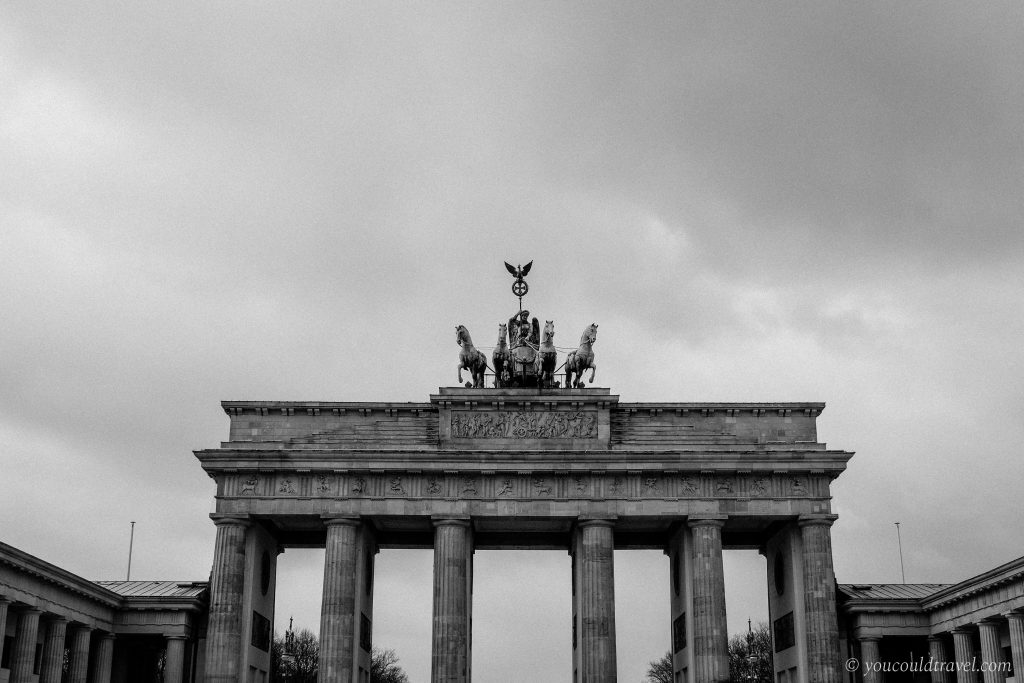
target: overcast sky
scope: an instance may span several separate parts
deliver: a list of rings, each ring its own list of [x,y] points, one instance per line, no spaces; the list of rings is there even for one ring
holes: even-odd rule
[[[1021,489],[1024,479],[1024,229],[1024,3],[901,2],[695,3],[4,3],[0,10],[0,382],[0,540],[92,579],[116,579],[124,575],[130,519],[138,522],[132,578],[206,579],[212,561],[212,485],[190,452],[227,439],[220,399],[423,400],[439,386],[456,384],[454,326],[465,323],[479,346],[493,345],[497,324],[517,309],[502,262],[534,262],[527,305],[541,320],[554,319],[559,346],[573,345],[588,322],[599,322],[597,382],[629,401],[827,401],[818,434],[829,446],[858,452],[833,489],[839,518],[832,534],[840,582],[900,581],[894,521],[901,521],[908,582],[955,582],[1024,554]],[[569,559],[565,553],[476,553],[474,681],[564,681],[570,674]],[[633,683],[669,645],[667,558],[654,551],[616,554],[620,680]],[[381,552],[374,642],[394,648],[416,683],[429,680],[430,553]],[[282,555],[277,618],[316,629],[322,568],[315,551]],[[753,553],[729,552],[727,559],[730,630],[766,615],[763,561]]]

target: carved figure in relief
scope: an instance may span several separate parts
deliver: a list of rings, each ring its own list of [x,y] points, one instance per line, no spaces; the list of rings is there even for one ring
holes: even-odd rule
[[[732,480],[727,478],[722,478],[717,481],[716,486],[716,492],[719,494],[732,494],[734,489]]]
[[[588,488],[586,480],[581,476],[574,477],[576,493],[581,495],[586,493]]]
[[[538,351],[537,358],[537,365],[538,381],[542,387],[551,387],[554,383],[554,373],[557,363],[557,352],[553,341],[554,337],[554,326],[553,321],[548,320],[545,324]]]
[[[683,491],[685,495],[694,495],[698,493],[699,489],[696,482],[693,477],[686,476],[681,479]]]
[[[623,486],[623,481],[622,477],[614,477],[609,487],[610,492],[614,494],[618,494]]]
[[[330,492],[330,483],[328,477],[325,475],[317,475],[317,489],[320,494],[325,494]]]
[[[472,477],[464,477],[463,482],[462,493],[466,494],[470,493],[475,494],[477,493],[476,483],[476,479]]]
[[[494,386],[497,388],[507,386],[508,380],[508,371],[507,364],[510,357],[510,353],[507,338],[507,325],[504,323],[499,324],[498,342],[492,354],[492,363],[495,375],[494,380]]]
[[[644,480],[645,492],[648,493],[656,493],[658,490],[658,481],[656,477],[649,477]]]
[[[290,479],[284,479],[281,483],[278,492],[281,493],[294,493],[296,492],[292,482]]]
[[[592,347],[596,340],[598,324],[592,323],[585,328],[580,339],[579,347],[568,355],[565,365],[566,377],[566,387],[582,388],[581,380],[583,373],[587,368],[591,369],[590,383],[593,384],[596,368]]]
[[[390,480],[390,490],[392,493],[404,495],[406,492],[402,484],[401,476],[393,476]]]
[[[507,478],[503,480],[501,488],[498,490],[497,495],[500,496],[510,495],[513,491],[512,479]]]
[[[427,488],[427,492],[432,495],[439,495],[442,489],[440,482],[435,478],[430,478],[428,482]]]
[[[534,477],[532,483],[534,490],[537,495],[551,495],[551,486],[545,482],[544,478]]]
[[[243,483],[240,492],[243,495],[254,495],[259,482],[259,477],[252,476]]]
[[[753,480],[750,487],[751,494],[755,496],[763,496],[767,491],[767,480],[761,476]]]
[[[359,494],[363,494],[366,489],[366,480],[360,477],[355,479],[352,484],[351,489],[352,493]]]
[[[453,411],[451,419],[451,432],[453,438],[487,439],[566,438],[594,438],[598,435],[596,414],[592,411],[531,413],[507,411]]]
[[[462,384],[462,370],[466,369],[471,373],[472,381],[465,386],[469,387],[482,388],[484,384],[484,377],[487,367],[486,356],[474,347],[468,329],[462,325],[456,326],[457,334],[457,343],[461,348],[458,367],[458,382]]]
[[[792,491],[794,495],[803,495],[807,493],[805,485],[803,479],[798,477],[793,477],[791,483]]]

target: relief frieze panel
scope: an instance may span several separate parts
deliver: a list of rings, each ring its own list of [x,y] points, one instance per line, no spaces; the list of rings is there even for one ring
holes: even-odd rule
[[[451,437],[459,439],[591,439],[598,437],[597,411],[545,412],[500,411],[451,411]]]
[[[767,499],[814,498],[828,495],[828,479],[822,475],[777,473],[653,472],[516,472],[377,472],[358,471],[339,473],[292,473],[272,472],[236,474],[226,480],[223,493],[229,497],[250,498],[308,498],[349,499],[368,498],[534,500],[611,499]]]

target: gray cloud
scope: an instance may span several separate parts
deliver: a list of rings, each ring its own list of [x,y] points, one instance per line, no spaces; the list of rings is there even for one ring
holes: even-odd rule
[[[1024,537],[1015,520],[1022,375],[1021,110],[1020,4],[883,3],[291,6],[32,3],[0,9],[0,317],[0,435],[9,494],[0,503],[6,541],[87,576],[116,579],[123,572],[129,519],[138,520],[138,576],[202,579],[209,571],[214,531],[206,519],[213,488],[189,452],[227,437],[220,399],[423,400],[437,385],[454,383],[454,325],[464,323],[485,347],[516,305],[500,262],[536,260],[527,304],[542,319],[555,319],[559,346],[572,346],[586,323],[600,322],[598,380],[629,400],[827,400],[819,431],[830,446],[859,451],[834,488],[841,519],[834,531],[837,573],[844,582],[897,579],[892,522],[902,521],[909,580],[954,581],[1019,555]],[[425,649],[414,627],[402,631],[402,604],[421,611],[422,569],[411,556],[389,562],[378,637],[421,671]],[[622,677],[636,679],[668,643],[654,584],[621,603]],[[757,560],[730,558],[730,627],[764,611]],[[295,561],[282,609],[315,628],[317,560],[311,554]],[[497,615],[535,571],[560,571],[543,555],[521,559],[521,575],[494,573],[480,608]],[[661,559],[623,558],[621,580],[665,572]],[[537,646],[503,649],[482,639],[475,656],[499,663]],[[538,613],[509,615],[507,632],[526,632]],[[564,636],[556,609],[546,632]],[[565,600],[555,584],[540,599]]]

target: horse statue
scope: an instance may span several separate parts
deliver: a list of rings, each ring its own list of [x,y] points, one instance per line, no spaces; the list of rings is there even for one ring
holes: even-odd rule
[[[462,325],[456,326],[457,334],[457,344],[462,348],[459,355],[458,380],[462,384],[462,370],[466,369],[472,374],[472,384],[467,382],[466,387],[482,388],[484,384],[484,378],[487,367],[485,354],[474,348],[468,329]]]
[[[541,341],[538,350],[537,366],[538,382],[541,387],[547,387],[553,385],[557,357],[557,353],[554,343],[554,326],[553,321],[546,321],[541,337]]]
[[[596,370],[592,346],[596,341],[597,330],[598,324],[592,323],[584,329],[578,349],[569,353],[565,365],[566,387],[580,388],[582,375],[587,368],[591,369],[590,383],[593,383]],[[572,380],[575,373],[575,381]]]
[[[507,338],[507,323],[499,323],[498,342],[492,354],[492,360],[493,368],[495,373],[494,384],[495,388],[505,386],[507,379],[507,374],[506,365],[510,358],[510,353]]]

